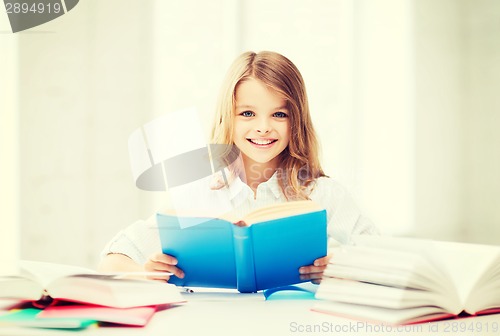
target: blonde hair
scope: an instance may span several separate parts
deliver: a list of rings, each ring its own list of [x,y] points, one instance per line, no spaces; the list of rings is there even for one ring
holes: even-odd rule
[[[290,141],[287,147],[280,155],[280,162],[278,172],[278,182],[287,199],[308,199],[309,189],[316,178],[324,176],[319,160],[319,146],[315,131],[311,120],[309,106],[304,81],[298,69],[288,58],[275,52],[263,51],[258,53],[252,52],[246,52],[240,55],[233,63],[229,69],[221,89],[216,109],[216,116],[212,131],[212,144],[233,144],[233,132],[235,101],[235,92],[239,84],[249,78],[257,79],[282,96],[286,102],[290,120]],[[226,157],[232,156],[234,161],[234,151],[226,153]]]

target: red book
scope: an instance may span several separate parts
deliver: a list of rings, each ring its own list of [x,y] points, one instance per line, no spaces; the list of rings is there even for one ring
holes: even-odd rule
[[[150,306],[127,308],[115,308],[102,306],[86,305],[76,305],[56,305],[47,307],[37,315],[37,318],[80,318],[89,319],[97,321],[132,326],[145,326],[149,321],[156,311],[156,306]]]

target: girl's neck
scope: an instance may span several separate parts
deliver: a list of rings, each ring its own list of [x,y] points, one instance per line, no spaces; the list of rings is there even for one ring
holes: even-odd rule
[[[243,155],[243,159],[244,173],[243,178],[245,182],[255,193],[257,189],[260,184],[269,180],[273,175],[276,171],[278,167],[278,157],[266,163],[260,163],[252,160],[248,158]]]

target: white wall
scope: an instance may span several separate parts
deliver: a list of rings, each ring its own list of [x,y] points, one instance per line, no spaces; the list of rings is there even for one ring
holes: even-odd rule
[[[498,208],[500,197],[500,134],[499,130],[500,120],[500,97],[499,93],[500,83],[500,2],[495,0],[487,0],[469,1],[463,0],[462,12],[466,13],[462,30],[465,47],[464,56],[467,60],[464,69],[464,89],[465,93],[463,105],[466,111],[463,118],[464,130],[464,136],[461,143],[464,149],[464,155],[463,168],[466,173],[462,183],[464,199],[463,235],[473,241],[495,243],[500,243],[500,212]]]
[[[131,1],[124,7],[121,0],[82,1],[69,14],[28,32],[19,33],[19,77],[21,196],[21,245],[23,258],[56,261],[90,266],[95,264],[100,249],[119,227],[129,223],[151,211],[148,201],[150,194],[136,190],[129,169],[127,142],[129,133],[151,117],[151,31],[152,3]]]
[[[462,12],[461,3],[453,0],[434,1],[430,0],[414,1],[415,24],[416,96],[415,102],[416,114],[415,130],[416,136],[416,219],[415,234],[426,237],[458,239],[463,216],[463,157],[460,140],[463,132],[463,115],[468,112],[463,108],[464,84],[463,70],[465,65],[462,24]]]
[[[229,65],[238,52],[236,44],[239,38],[235,15],[238,11],[238,1],[226,0],[216,0],[207,2],[194,0],[181,1],[183,2],[161,1],[154,2],[153,25],[151,32],[152,44],[151,43],[152,56],[149,60],[153,70],[151,74],[152,80],[151,108],[152,114],[156,116],[187,107],[195,106],[199,109],[208,133],[213,109],[215,105],[219,86]]]
[[[496,244],[500,243],[500,215],[496,209],[500,194],[500,157],[499,153],[500,135],[498,131],[500,104],[498,89],[500,82],[500,45],[497,40],[500,33],[500,3],[494,0],[462,1],[446,0],[438,1],[422,0],[415,1],[416,83],[416,104],[417,184],[416,224],[414,234],[427,237]]]
[[[20,255],[19,244],[19,226],[20,222],[19,213],[19,150],[18,141],[19,137],[18,102],[18,77],[17,73],[18,63],[18,40],[10,35],[0,33],[0,72],[1,76],[0,95],[0,198],[0,275],[14,272],[17,268],[17,261]],[[0,26],[0,31],[7,31],[10,27],[2,22]]]
[[[498,174],[499,159],[495,152],[500,139],[494,127],[499,104],[495,88],[500,85],[498,62],[498,5],[495,0],[461,1],[402,0],[266,1],[262,0],[170,1],[86,0],[65,16],[25,33],[18,33],[18,47],[3,43],[18,59],[8,64],[19,71],[19,101],[19,129],[21,240],[22,257],[94,266],[103,245],[116,231],[135,220],[153,214],[163,195],[136,190],[128,163],[127,140],[131,132],[156,116],[178,108],[196,105],[205,113],[207,129],[219,85],[232,59],[242,51],[271,49],[285,54],[299,67],[306,81],[314,120],[322,142],[324,166],[328,174],[344,183],[352,192],[367,214],[388,234],[404,234],[451,239],[499,242],[497,236],[481,234],[481,225],[496,233],[500,219],[494,208],[500,188]]]
[[[373,221],[378,224],[384,234],[398,235],[409,234],[415,226],[415,104],[415,66],[413,30],[414,24],[413,2],[405,0],[385,0],[373,1],[355,1],[354,10],[354,21],[355,29],[353,54],[355,66],[353,74],[354,82],[354,108],[352,112],[354,120],[356,145],[351,149],[355,154],[356,187],[359,191],[359,202]]]

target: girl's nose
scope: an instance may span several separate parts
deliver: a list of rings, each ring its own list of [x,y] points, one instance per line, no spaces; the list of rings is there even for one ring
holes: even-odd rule
[[[260,120],[258,124],[257,125],[256,131],[260,134],[266,134],[270,132],[271,128],[270,123],[266,120]]]

